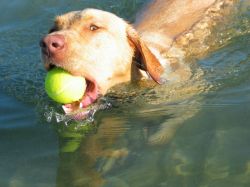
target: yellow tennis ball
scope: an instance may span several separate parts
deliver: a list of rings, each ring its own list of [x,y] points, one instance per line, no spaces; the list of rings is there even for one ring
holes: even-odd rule
[[[69,73],[66,71],[60,68],[54,68],[48,72],[46,77],[45,80],[45,88],[46,92],[50,98],[59,103],[66,104],[74,102],[80,100],[83,96],[85,92],[86,88],[86,82],[84,78],[80,76],[74,76]]]

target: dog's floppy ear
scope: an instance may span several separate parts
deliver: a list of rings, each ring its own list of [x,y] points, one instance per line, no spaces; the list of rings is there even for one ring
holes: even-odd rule
[[[153,80],[160,84],[162,84],[161,75],[163,74],[164,70],[157,58],[155,56],[141,39],[135,30],[132,26],[128,25],[127,30],[127,35],[129,42],[135,49],[135,56],[138,60],[139,58],[140,63],[138,67],[143,70],[147,72],[151,76]]]

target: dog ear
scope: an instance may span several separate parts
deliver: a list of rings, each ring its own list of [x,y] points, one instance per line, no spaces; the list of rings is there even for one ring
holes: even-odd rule
[[[139,58],[140,64],[136,66],[145,71],[151,76],[154,81],[160,84],[162,84],[161,75],[163,74],[164,70],[159,61],[146,45],[140,38],[138,34],[132,26],[128,25],[127,30],[126,29],[128,39],[131,46],[132,45],[135,49],[135,56],[138,61]]]

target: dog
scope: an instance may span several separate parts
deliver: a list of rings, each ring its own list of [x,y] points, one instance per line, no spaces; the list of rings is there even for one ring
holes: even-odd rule
[[[115,86],[127,82],[134,82],[143,79],[152,80],[159,84],[165,84],[169,85],[188,80],[192,77],[192,71],[189,64],[184,59],[191,56],[203,56],[209,49],[204,43],[211,32],[211,28],[217,23],[219,18],[226,14],[234,2],[233,0],[209,0],[205,1],[199,0],[156,0],[149,3],[138,16],[134,26],[128,23],[112,13],[94,9],[86,9],[82,11],[73,11],[56,17],[54,25],[40,43],[44,66],[48,70],[56,66],[64,69],[73,75],[85,77],[87,84],[86,92],[81,100],[76,102],[64,105],[63,108],[66,114],[70,114],[78,110],[92,105],[99,98],[107,94],[110,89]],[[188,119],[192,114],[182,115],[182,118]]]
[[[144,18],[136,22],[135,28],[122,19],[111,13],[99,10],[91,9],[72,12],[56,17],[54,26],[50,31],[48,35],[43,38],[40,43],[42,54],[42,58],[46,69],[48,70],[55,66],[60,67],[77,76],[83,76],[87,81],[87,87],[86,92],[81,101],[69,104],[64,106],[65,112],[69,113],[80,108],[89,106],[97,100],[101,95],[105,95],[109,89],[115,85],[125,82],[138,80],[144,78],[151,78],[159,84],[170,81],[181,81],[187,79],[191,76],[190,68],[180,60],[169,60],[168,55],[174,47],[174,43],[178,43],[182,38],[183,41],[183,36],[204,19],[205,12],[211,7],[219,3],[225,4],[228,0],[219,1],[213,0],[204,1],[182,0],[172,0],[168,1],[160,0],[152,2],[140,17]],[[202,30],[207,30],[202,25]],[[209,29],[212,26],[206,25]],[[199,35],[207,35],[203,33]]]
[[[169,85],[169,91],[171,91],[172,86],[179,83],[187,84],[193,78],[193,72],[189,65],[185,59],[193,56],[200,58],[210,51],[209,45],[205,45],[205,40],[210,36],[212,28],[219,22],[219,20],[229,13],[231,8],[235,1],[231,0],[155,0],[148,3],[138,15],[134,25],[130,24],[114,14],[109,12],[95,9],[85,9],[81,11],[73,11],[57,17],[55,19],[54,25],[49,32],[40,42],[43,63],[47,71],[55,67],[59,67],[64,69],[73,75],[85,77],[87,84],[86,93],[80,101],[64,105],[63,108],[66,114],[70,114],[80,109],[90,106],[97,101],[100,97],[105,95],[114,87],[120,84],[128,82],[137,82],[141,80],[146,80],[153,81],[159,85],[164,85],[158,88],[161,93],[166,93],[165,89],[165,85]],[[191,110],[187,107],[181,111],[175,111],[176,117],[163,123],[159,131],[149,138],[149,142],[153,143],[158,142],[168,142],[172,138],[176,131],[183,122],[193,116],[198,111],[198,105],[196,110]],[[98,146],[87,146],[96,149],[91,152],[91,155],[85,154],[87,158],[95,162],[93,157],[97,158],[104,154],[100,145]],[[180,89],[181,95],[194,95],[200,91],[191,84]],[[100,130],[98,134],[92,136],[83,144],[96,145],[97,140],[101,133]],[[126,155],[127,151],[123,149],[120,152],[116,150],[115,155]],[[101,179],[99,174],[95,174],[96,181],[99,185]],[[110,156],[115,154],[112,151],[108,150]],[[155,101],[160,103],[162,99]],[[90,175],[96,172],[91,171]]]

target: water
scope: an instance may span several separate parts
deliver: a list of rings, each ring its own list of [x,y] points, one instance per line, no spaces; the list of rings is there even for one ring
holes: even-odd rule
[[[228,26],[221,26],[213,33],[221,39],[216,44],[216,50],[197,62],[196,73],[192,80],[186,83],[153,88],[149,83],[142,83],[141,89],[134,85],[119,88],[120,92],[113,92],[101,102],[113,104],[111,108],[95,112],[94,122],[57,122],[58,116],[62,118],[60,107],[51,102],[44,93],[43,82],[45,72],[40,61],[38,42],[52,23],[52,19],[55,15],[72,10],[76,10],[88,7],[98,8],[114,12],[130,21],[134,20],[136,11],[143,5],[144,0],[115,1],[111,0],[99,1],[88,0],[60,1],[39,1],[32,2],[28,0],[10,1],[2,0],[0,10],[1,14],[0,23],[0,112],[0,187],[74,187],[83,186],[146,187],[157,186],[178,187],[182,186],[193,187],[245,187],[250,185],[250,86],[250,45],[249,1],[240,1],[239,12]],[[171,137],[171,132],[176,130],[173,124],[179,124],[175,136]],[[193,95],[195,89],[199,94]]]

